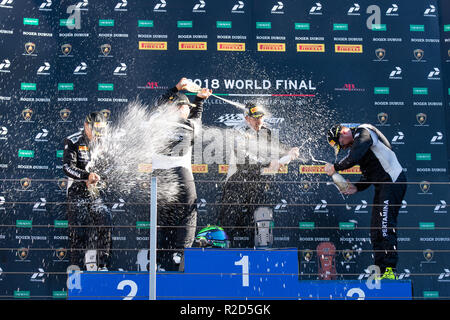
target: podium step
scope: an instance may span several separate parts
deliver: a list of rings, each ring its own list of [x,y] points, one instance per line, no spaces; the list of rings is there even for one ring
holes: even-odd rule
[[[410,280],[378,281],[373,278],[362,280],[332,280],[298,281],[298,257],[296,248],[272,250],[202,249],[190,249],[185,251],[185,272],[165,272],[156,274],[156,295],[158,300],[186,299],[191,300],[200,299],[204,300],[227,299],[231,300],[250,299],[267,299],[274,300],[278,299],[327,300],[354,300],[377,299],[385,300],[412,299],[412,286]],[[123,299],[145,300],[149,298],[149,274],[145,272],[83,272],[70,274],[68,281],[68,299],[97,300]]]

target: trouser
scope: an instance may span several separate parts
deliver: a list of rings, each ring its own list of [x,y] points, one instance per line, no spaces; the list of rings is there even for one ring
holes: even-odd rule
[[[370,236],[374,252],[375,263],[380,269],[382,275],[387,267],[396,268],[398,260],[397,245],[397,218],[399,210],[407,188],[405,175],[402,172],[395,183],[375,184],[374,206],[372,211]]]
[[[262,176],[258,173],[250,173],[238,171],[230,177],[224,186],[223,191],[217,224],[223,228],[227,234],[230,241],[230,247],[235,248],[253,248],[255,245],[255,234],[256,230],[254,218],[254,213],[257,208],[264,205],[268,200],[268,195],[269,183],[265,182],[246,182],[250,181],[268,180],[270,176]]]
[[[182,257],[184,248],[192,247],[195,237],[197,222],[197,212],[196,207],[197,198],[196,189],[192,172],[184,167],[178,167],[170,170],[177,177],[179,184],[179,192],[176,202],[166,203],[158,203],[157,214],[158,222],[157,249],[157,263],[167,271],[183,271],[183,263],[177,264],[172,257],[175,253]],[[155,176],[160,176],[164,174],[163,170],[155,170]]]
[[[81,189],[69,190],[68,195],[68,216],[69,230],[70,252],[70,260],[71,264],[76,265],[80,267],[84,266],[84,260],[85,252],[90,249],[97,250],[97,266],[107,266],[110,260],[112,240],[111,235],[112,221],[110,212],[107,207],[103,203],[101,198],[92,199],[87,191],[80,188]]]

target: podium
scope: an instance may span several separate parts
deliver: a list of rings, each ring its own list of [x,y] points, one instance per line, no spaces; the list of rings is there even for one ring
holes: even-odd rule
[[[185,250],[185,272],[167,272],[157,273],[156,284],[156,294],[157,300],[242,300],[246,299],[271,300],[334,300],[361,300],[370,299],[389,300],[393,299],[410,300],[412,296],[412,286],[410,280],[388,280],[378,281],[374,279],[362,280],[333,280],[299,281],[298,257],[297,248],[291,248],[271,250],[207,249],[194,248]],[[68,276],[68,300],[147,300],[149,296],[149,272],[118,272],[110,271],[108,272],[75,272]]]

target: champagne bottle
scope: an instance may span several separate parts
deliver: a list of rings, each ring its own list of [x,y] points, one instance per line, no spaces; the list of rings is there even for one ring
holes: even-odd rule
[[[332,176],[332,178],[334,182],[340,191],[343,192],[349,187],[349,184],[343,176],[337,173],[334,173]]]
[[[88,186],[88,190],[90,194],[93,198],[97,198],[99,195],[99,190],[97,186],[93,184],[91,184]]]
[[[197,93],[200,91],[201,91],[201,87],[193,82],[188,80],[186,80],[184,89],[190,92]]]
[[[90,194],[93,198],[95,198],[99,197],[100,191],[101,189],[105,189],[106,188],[106,184],[104,181],[100,180],[95,184],[91,184],[88,186],[88,190]]]

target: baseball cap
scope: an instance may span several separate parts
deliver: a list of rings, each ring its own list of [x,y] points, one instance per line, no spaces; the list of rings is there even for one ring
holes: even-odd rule
[[[339,152],[341,148],[339,141],[340,134],[343,127],[341,124],[336,124],[329,129],[327,133],[327,139],[330,146],[334,148],[335,152],[335,154],[336,156]]]
[[[263,108],[259,105],[253,102],[248,102],[245,106],[245,116],[247,116],[255,118],[259,118],[265,115]]]

